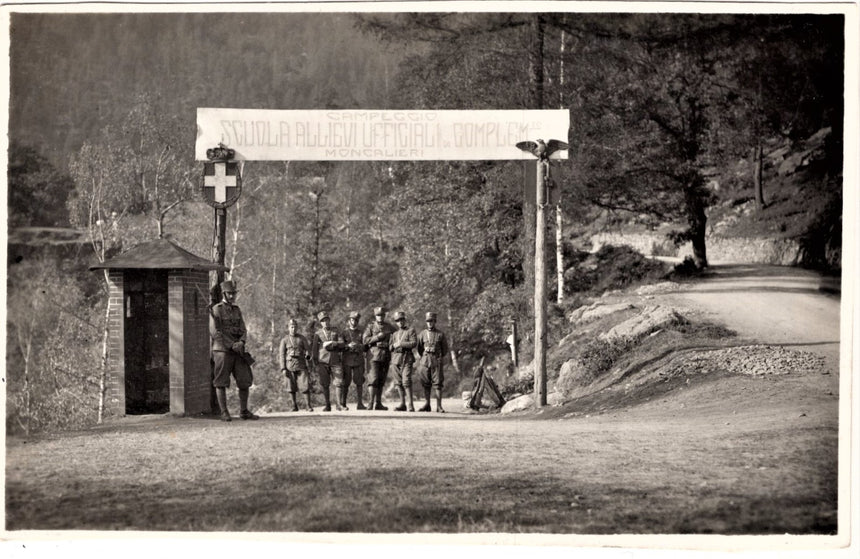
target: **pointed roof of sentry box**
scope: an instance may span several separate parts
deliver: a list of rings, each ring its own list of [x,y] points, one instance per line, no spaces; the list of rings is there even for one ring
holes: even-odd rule
[[[183,269],[217,271],[229,271],[230,268],[205,259],[191,253],[169,240],[161,238],[141,243],[106,261],[89,267],[90,271],[104,269]]]

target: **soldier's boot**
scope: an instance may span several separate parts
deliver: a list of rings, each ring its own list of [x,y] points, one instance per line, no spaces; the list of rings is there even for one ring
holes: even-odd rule
[[[405,401],[405,388],[402,386],[398,386],[398,391],[401,401],[399,405],[394,408],[394,411],[406,411],[407,407]]]
[[[336,410],[338,411],[342,411],[342,407],[343,408],[341,404],[342,400],[342,388],[338,387],[335,387],[335,402]]]
[[[415,410],[414,406],[413,391],[411,386],[405,387],[407,398],[408,407],[407,408],[409,412],[414,412]]]
[[[326,412],[330,412],[331,410],[330,396],[330,392],[329,388],[324,388],[322,391],[324,397],[325,405],[322,411]]]
[[[341,397],[340,402],[341,400],[341,405],[344,411],[348,411],[350,409],[347,405],[348,392],[349,390],[348,385],[347,385],[342,388]]]
[[[420,412],[431,412],[430,395],[430,388],[424,388],[425,405],[418,410]]]
[[[222,421],[228,422],[232,420],[228,410],[226,399],[226,387],[216,387],[216,394],[220,410],[220,417]]]
[[[435,389],[436,405],[436,411],[439,413],[445,413],[445,411],[442,407],[442,398],[441,389],[437,388]]]
[[[294,412],[298,412],[299,410],[297,403],[297,396],[295,392],[291,392],[290,395],[292,402],[292,411]]]
[[[376,395],[375,399],[375,403],[373,406],[373,410],[387,411],[389,407],[382,405],[382,395],[384,388],[384,383],[382,385],[375,387],[375,393]]]
[[[252,413],[248,408],[249,391],[248,387],[243,389],[239,389],[240,409],[240,418],[244,420],[256,420],[260,418],[257,415]]]
[[[307,393],[306,394],[307,404],[307,408],[309,412],[313,412],[312,401],[312,397],[310,392],[309,392]]]
[[[363,384],[356,384],[356,390],[357,404],[356,409],[363,410],[367,409],[363,402]]]
[[[375,406],[376,394],[376,387],[371,384],[368,388],[369,394],[369,398],[368,409],[373,410]]]

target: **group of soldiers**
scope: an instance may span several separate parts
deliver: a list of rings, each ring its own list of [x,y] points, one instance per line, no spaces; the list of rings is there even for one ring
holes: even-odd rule
[[[375,307],[373,320],[363,331],[359,328],[360,312],[349,312],[347,328],[341,331],[331,325],[330,316],[326,311],[318,313],[317,318],[321,326],[314,334],[311,342],[297,331],[297,322],[292,318],[288,324],[289,332],[280,342],[278,352],[281,370],[285,375],[292,400],[292,411],[298,411],[297,392],[306,394],[308,411],[313,411],[310,392],[310,371],[315,371],[325,400],[323,411],[331,411],[330,386],[335,386],[335,406],[338,411],[348,410],[347,400],[350,384],[356,385],[357,409],[387,410],[380,400],[389,374],[393,375],[401,400],[395,411],[415,411],[413,393],[413,376],[417,378],[424,391],[425,405],[417,411],[431,412],[431,387],[435,390],[437,412],[444,413],[441,402],[444,378],[443,359],[449,348],[444,334],[436,328],[436,313],[428,312],[425,317],[426,327],[418,334],[408,324],[405,312],[399,311],[394,314],[395,326],[386,321],[387,310],[383,307]],[[369,389],[369,403],[366,407],[363,402],[363,390],[365,382]],[[419,357],[416,365],[415,352]]]
[[[335,388],[335,406],[338,411],[348,410],[347,401],[350,384],[355,385],[358,410],[388,410],[382,403],[382,394],[389,374],[393,374],[401,401],[394,411],[414,411],[413,376],[423,388],[425,403],[418,411],[431,412],[431,387],[435,391],[436,411],[442,414],[443,360],[449,348],[445,335],[436,328],[436,313],[428,312],[425,316],[426,327],[419,333],[409,326],[405,312],[394,312],[395,326],[386,321],[387,310],[382,306],[374,308],[374,319],[363,331],[359,328],[360,312],[349,312],[347,328],[341,331],[331,325],[329,313],[323,311],[316,315],[321,327],[315,332],[311,341],[298,332],[298,323],[294,318],[288,321],[288,332],[279,343],[278,358],[292,402],[292,411],[298,411],[297,392],[305,393],[308,411],[313,411],[311,396],[311,371],[315,372],[325,401],[324,411],[331,411],[330,386]],[[232,374],[239,390],[240,418],[254,420],[259,418],[247,408],[249,389],[253,381],[248,355],[245,347],[247,332],[239,307],[235,304],[236,284],[229,280],[221,284],[222,300],[211,307],[209,324],[214,372],[213,381],[223,421],[232,421],[226,402],[226,392]],[[369,405],[364,406],[363,393],[365,382],[369,389]]]

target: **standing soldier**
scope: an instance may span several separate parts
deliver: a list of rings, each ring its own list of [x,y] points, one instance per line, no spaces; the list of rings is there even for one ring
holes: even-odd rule
[[[306,395],[308,411],[313,411],[311,400],[308,363],[311,355],[309,343],[305,337],[297,332],[297,322],[294,318],[288,321],[288,334],[281,339],[279,347],[279,359],[281,370],[285,375],[287,386],[292,402],[292,411],[298,412],[297,397],[297,390]]]
[[[363,387],[365,380],[365,346],[363,340],[363,335],[359,328],[360,312],[351,311],[348,318],[348,327],[344,332],[344,339],[346,343],[346,349],[343,354],[344,382],[341,404],[347,410],[346,403],[350,379],[355,384],[357,396],[357,409],[362,410],[366,409],[363,403]]]
[[[394,330],[393,326],[385,321],[386,312],[384,307],[375,307],[374,312],[375,321],[369,324],[365,330],[363,340],[365,345],[369,347],[370,357],[370,367],[367,373],[367,381],[370,391],[370,410],[387,410],[388,408],[382,405],[381,400],[382,394],[387,377],[390,359],[389,344],[389,339]]]
[[[430,398],[430,390],[431,386],[435,389],[436,403],[437,401],[436,412],[444,413],[441,403],[444,378],[443,371],[443,359],[448,350],[448,345],[445,335],[435,327],[436,321],[436,313],[428,312],[425,317],[427,326],[417,337],[417,350],[421,357],[418,366],[418,377],[424,389],[426,404],[418,411],[425,412],[431,411]]]
[[[244,420],[255,420],[260,418],[248,410],[249,389],[253,382],[252,370],[246,360],[247,353],[245,347],[247,332],[241,312],[235,301],[237,291],[234,281],[228,280],[220,284],[223,300],[213,306],[210,311],[209,326],[214,366],[214,375],[213,386],[215,387],[222,421],[232,421],[227,407],[226,390],[230,385],[230,375],[234,377],[239,390],[240,408],[240,417]]]
[[[346,347],[343,338],[336,329],[330,326],[330,319],[327,312],[323,311],[317,314],[321,327],[314,335],[311,351],[312,357],[316,362],[316,370],[322,389],[325,402],[324,412],[331,412],[330,399],[330,386],[333,382],[337,390],[343,386],[342,352]],[[341,410],[340,401],[336,402],[337,410]]]
[[[414,329],[407,326],[405,312],[399,310],[395,315],[394,320],[398,327],[390,337],[391,362],[390,368],[394,375],[400,397],[400,406],[394,407],[395,411],[407,411],[414,412],[412,386],[413,366],[414,360],[413,349],[417,344],[417,337]],[[408,409],[405,401],[408,394]]]

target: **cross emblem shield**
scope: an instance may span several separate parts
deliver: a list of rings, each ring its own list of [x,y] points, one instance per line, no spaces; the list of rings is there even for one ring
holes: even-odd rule
[[[204,163],[204,170],[202,188],[204,200],[211,206],[215,208],[225,208],[235,204],[241,193],[241,178],[237,161],[213,161]]]

